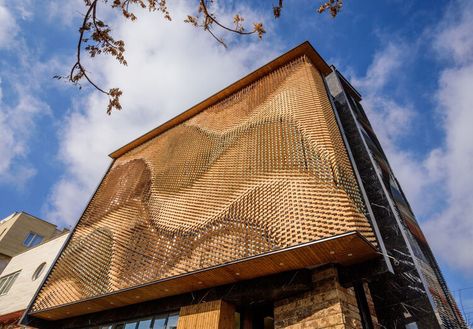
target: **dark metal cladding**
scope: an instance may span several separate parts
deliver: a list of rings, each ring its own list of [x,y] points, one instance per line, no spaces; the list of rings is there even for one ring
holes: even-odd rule
[[[394,265],[394,273],[387,271],[383,273],[372,273],[368,270],[359,271],[365,278],[369,277],[371,290],[381,324],[388,328],[395,328],[415,322],[419,328],[431,329],[436,328],[467,328],[447,288],[434,257],[391,168],[385,154],[359,101],[353,97],[352,87],[334,68],[332,73],[326,77],[326,82],[347,141],[362,181],[362,188],[366,191],[381,237],[382,243],[386,248],[389,257]]]

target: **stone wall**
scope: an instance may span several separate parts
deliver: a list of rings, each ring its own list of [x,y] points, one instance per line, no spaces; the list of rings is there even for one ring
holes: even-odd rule
[[[281,300],[275,303],[274,313],[275,321],[275,329],[290,329],[309,328],[320,329],[324,328],[339,329],[355,329],[362,328],[361,319],[358,308],[354,290],[353,288],[345,288],[340,285],[338,278],[338,273],[336,267],[326,267],[314,270],[312,279],[314,286],[313,290],[303,293],[299,295]],[[367,297],[371,313],[375,315],[372,301],[367,285],[364,290],[368,292]],[[372,317],[373,323],[375,328],[379,328],[376,317]]]

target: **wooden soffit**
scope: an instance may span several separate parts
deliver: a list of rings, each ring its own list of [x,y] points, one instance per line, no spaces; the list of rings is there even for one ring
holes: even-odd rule
[[[183,274],[97,297],[34,312],[30,312],[30,316],[47,320],[58,320],[106,310],[190,292],[222,285],[235,283],[240,281],[303,268],[311,268],[330,263],[338,264],[346,266],[366,261],[378,257],[377,249],[358,232],[354,231],[288,248],[273,251],[255,256],[209,268]]]
[[[209,107],[224,99],[254,82],[275,70],[287,64],[295,59],[305,55],[310,59],[312,63],[323,76],[330,74],[333,70],[325,61],[312,46],[312,45],[307,41],[278,57],[270,62],[230,85],[184,112],[145,134],[120,148],[109,155],[110,157],[115,159],[119,157],[134,148],[140,145],[167,130],[183,122]]]

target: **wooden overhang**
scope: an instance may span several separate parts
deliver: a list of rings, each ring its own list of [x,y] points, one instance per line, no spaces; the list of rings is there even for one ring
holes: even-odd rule
[[[277,250],[208,268],[195,271],[167,278],[100,296],[39,311],[29,313],[30,316],[47,320],[57,320],[116,308],[194,291],[256,278],[297,269],[311,268],[330,263],[339,264],[345,266],[363,262],[378,257],[378,252],[376,247],[357,231],[353,231],[287,248]]]
[[[182,113],[150,131],[111,153],[109,156],[114,159],[119,157],[134,148],[157,136],[167,130],[185,121],[236,92],[244,88],[254,82],[295,59],[305,55],[319,71],[324,77],[332,72],[332,68],[319,54],[307,40],[305,42],[280,56],[218,92],[201,102]],[[355,99],[360,100],[361,96],[352,86],[348,84],[348,89]]]

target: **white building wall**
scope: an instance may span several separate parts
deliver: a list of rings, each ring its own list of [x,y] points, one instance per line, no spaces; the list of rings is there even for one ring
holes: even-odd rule
[[[13,257],[2,273],[2,277],[11,273],[21,270],[19,275],[6,295],[0,296],[0,315],[8,314],[14,312],[25,309],[28,305],[52,264],[56,256],[59,252],[66,239],[69,234],[65,234],[59,237],[42,244],[18,255]],[[43,262],[46,262],[45,269],[36,280],[32,280],[33,275],[36,270]]]

